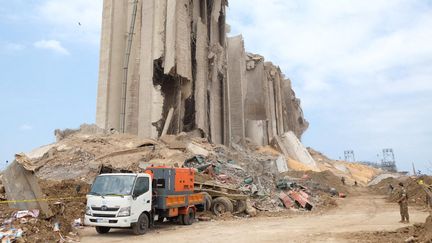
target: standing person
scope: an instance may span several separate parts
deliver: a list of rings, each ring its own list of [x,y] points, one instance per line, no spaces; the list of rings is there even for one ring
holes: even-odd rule
[[[345,185],[345,178],[343,176],[341,179],[342,184]]]
[[[392,184],[389,184],[389,194],[392,194],[394,189],[394,188]]]
[[[402,182],[399,183],[400,188],[401,186],[399,194],[398,201],[400,207],[400,211],[401,219],[400,223],[409,223],[408,204],[408,197],[407,192]]]

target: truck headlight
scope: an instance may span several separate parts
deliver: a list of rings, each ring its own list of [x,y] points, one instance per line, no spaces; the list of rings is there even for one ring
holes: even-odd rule
[[[86,206],[86,213],[85,214],[89,216],[92,216],[92,212],[89,206]]]
[[[131,211],[131,207],[123,207],[125,208],[121,208],[119,211],[117,216],[120,217],[125,217],[130,216]]]

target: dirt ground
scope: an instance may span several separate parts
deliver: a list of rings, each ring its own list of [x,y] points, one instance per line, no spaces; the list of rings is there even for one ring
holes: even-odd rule
[[[110,233],[102,236],[97,234],[93,228],[86,228],[80,232],[82,242],[140,242],[144,241],[149,242],[274,242],[362,242],[362,238],[357,237],[363,232],[386,231],[391,232],[408,225],[398,223],[400,218],[398,205],[394,203],[387,203],[384,196],[379,196],[359,188],[357,193],[346,199],[338,199],[338,207],[321,214],[309,214],[268,218],[262,217],[247,219],[236,219],[225,221],[199,222],[189,226],[171,225],[167,223],[157,226],[144,236],[133,236],[129,230],[114,230]],[[429,213],[418,208],[410,208],[411,224],[424,223]],[[367,242],[374,242],[372,237]],[[378,238],[376,242],[383,242]],[[399,241],[404,242],[405,238]]]

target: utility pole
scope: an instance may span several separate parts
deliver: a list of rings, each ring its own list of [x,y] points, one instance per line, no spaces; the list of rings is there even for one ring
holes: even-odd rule
[[[354,162],[356,161],[355,159],[355,155],[353,150],[348,150],[344,151],[345,162],[346,161],[350,162]]]
[[[391,149],[383,149],[383,153],[382,168],[385,170],[392,172],[397,172],[397,170],[394,153],[393,149],[389,148]]]

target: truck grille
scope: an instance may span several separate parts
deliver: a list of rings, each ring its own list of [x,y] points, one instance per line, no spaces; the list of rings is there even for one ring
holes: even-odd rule
[[[102,211],[111,212],[115,212],[119,210],[120,208],[117,207],[115,208],[103,207],[105,208],[101,207],[91,207],[92,210],[97,211]]]
[[[94,214],[93,212],[93,216],[96,217],[112,218],[114,218],[117,216],[114,214]]]
[[[118,222],[118,220],[109,220],[110,225],[111,224],[114,224]],[[90,219],[90,222],[96,223],[98,221],[95,219]]]

